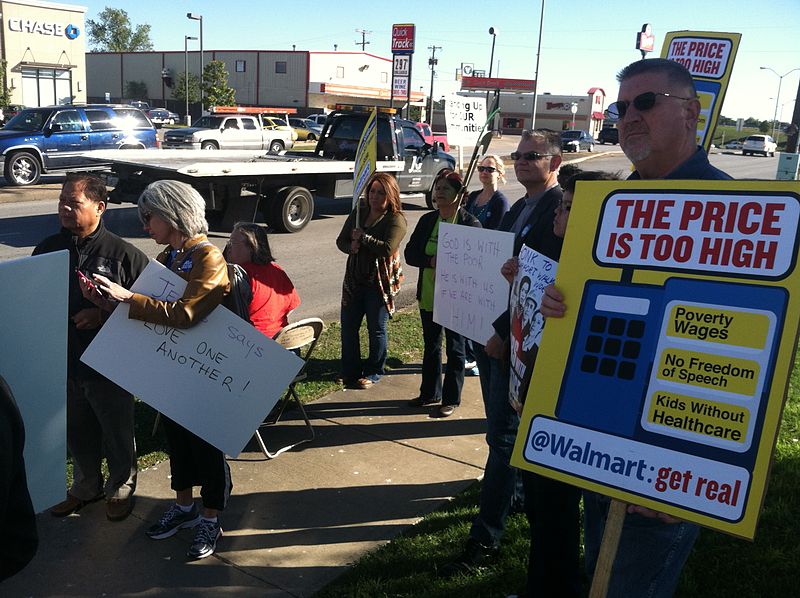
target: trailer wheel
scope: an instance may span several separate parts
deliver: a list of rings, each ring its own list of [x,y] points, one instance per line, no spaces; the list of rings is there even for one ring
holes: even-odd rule
[[[271,214],[267,215],[267,220],[272,227],[281,232],[296,233],[303,229],[311,220],[314,210],[314,200],[310,191],[304,187],[294,186],[281,189],[272,200],[270,209]]]

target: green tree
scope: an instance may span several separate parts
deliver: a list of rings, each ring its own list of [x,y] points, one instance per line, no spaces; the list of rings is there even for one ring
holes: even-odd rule
[[[7,65],[6,60],[0,60],[0,106],[7,106],[10,102],[10,91],[6,85]]]
[[[188,73],[188,99],[189,103],[195,103],[200,101],[200,86],[199,77],[192,73]],[[180,72],[173,88],[172,89],[172,97],[175,99],[185,103],[186,101],[186,82],[187,80],[184,72]]]
[[[153,45],[150,38],[151,25],[147,24],[132,26],[126,10],[107,7],[98,14],[97,20],[88,19],[86,22],[89,41],[92,46],[92,52],[129,52],[153,50]]]
[[[230,106],[235,105],[235,90],[228,86],[228,74],[223,61],[215,60],[208,63],[203,70],[203,78],[204,104],[206,107],[215,106]]]
[[[760,122],[758,126],[760,132],[763,133],[768,133],[771,129],[771,122],[766,120]]]
[[[148,99],[149,97],[146,84],[142,81],[126,81],[124,94],[126,98],[133,99]]]

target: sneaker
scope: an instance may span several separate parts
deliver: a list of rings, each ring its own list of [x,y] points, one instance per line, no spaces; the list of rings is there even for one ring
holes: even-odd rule
[[[222,530],[218,521],[213,521],[206,519],[201,519],[192,544],[187,553],[188,558],[197,560],[205,558],[213,554],[215,551],[217,541],[222,535]]]
[[[59,517],[64,517],[80,511],[84,507],[90,504],[98,501],[104,498],[104,494],[101,493],[91,499],[87,500],[82,500],[68,494],[65,500],[51,508],[49,512],[52,516]]]
[[[470,370],[477,367],[477,362],[475,361],[466,361],[465,364],[464,369],[466,370]]]
[[[408,406],[413,407],[423,407],[435,405],[440,403],[441,399],[431,398],[425,398],[420,396],[415,398],[408,401]]]
[[[442,405],[437,409],[435,408],[432,414],[435,417],[442,418],[446,418],[450,416],[455,412],[456,406],[449,404],[447,405]]]
[[[380,374],[375,373],[367,376],[366,377],[370,382],[374,384],[378,382],[382,377],[382,375]]]
[[[177,504],[173,504],[164,514],[161,518],[158,523],[152,526],[145,532],[148,537],[155,540],[167,538],[175,534],[179,529],[192,528],[196,526],[200,521],[200,515],[196,504],[193,503],[191,511],[185,512],[178,507]]]
[[[452,576],[461,573],[472,573],[488,565],[499,554],[499,547],[494,547],[486,546],[471,538],[468,540],[464,550],[457,560],[446,565],[442,570],[443,575],[448,576]]]
[[[466,376],[477,377],[480,375],[479,369],[477,366],[470,369],[465,370],[465,374]]]
[[[121,521],[127,518],[132,511],[134,500],[132,495],[123,499],[111,499],[106,502],[106,512],[108,520],[113,521]]]
[[[362,377],[355,380],[345,381],[343,386],[347,389],[356,390],[363,390],[369,388],[373,383],[369,378]]]

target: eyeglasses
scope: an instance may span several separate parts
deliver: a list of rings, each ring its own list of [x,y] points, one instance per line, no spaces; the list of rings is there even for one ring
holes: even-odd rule
[[[622,119],[626,114],[631,103],[640,112],[652,109],[655,105],[657,96],[670,97],[681,100],[690,100],[695,98],[682,97],[667,93],[651,92],[645,92],[635,97],[632,102],[624,101],[618,101],[609,105],[607,110],[609,116],[615,119]]]
[[[560,200],[556,206],[556,211],[570,212],[571,208],[571,202],[570,204],[566,204],[563,200]]]
[[[149,222],[154,213],[150,212],[145,212],[140,214],[141,221],[145,224],[149,224]]]
[[[509,155],[513,161],[518,161],[523,159],[529,161],[535,161],[540,159],[544,157],[553,156],[556,154],[544,154],[534,151],[529,152],[513,152]]]
[[[480,172],[494,173],[498,169],[492,166],[477,166],[477,170]]]

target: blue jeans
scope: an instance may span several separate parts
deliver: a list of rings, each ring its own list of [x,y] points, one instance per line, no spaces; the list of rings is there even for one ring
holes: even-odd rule
[[[478,515],[473,522],[470,532],[470,537],[487,546],[498,546],[505,528],[506,520],[512,503],[522,506],[523,496],[521,479],[516,468],[509,465],[520,418],[508,402],[509,384],[509,363],[487,356],[482,346],[476,344],[475,348],[485,409],[487,426],[486,441],[489,447],[489,452],[485,468]]]
[[[383,375],[388,350],[387,327],[389,315],[380,292],[374,287],[362,286],[355,289],[347,305],[342,304],[341,309],[342,373],[345,382],[353,382],[364,376]],[[369,344],[369,356],[362,368],[359,329],[366,315]]]
[[[608,598],[621,598],[634,596],[642,598],[668,598],[673,596],[683,568],[699,532],[699,526],[686,522],[672,524],[634,514],[627,514],[625,520],[609,586]],[[592,576],[597,561],[609,503],[609,498],[592,492],[584,491],[585,545],[585,558],[587,573]]]
[[[425,310],[420,310],[420,316],[423,330],[424,350],[422,366],[422,378],[420,388],[420,396],[426,399],[441,399],[443,405],[459,405],[464,381],[464,336],[444,328],[433,320],[433,313]],[[445,346],[447,361],[444,373],[444,382],[442,382],[442,352],[441,347],[443,333],[445,337]]]

